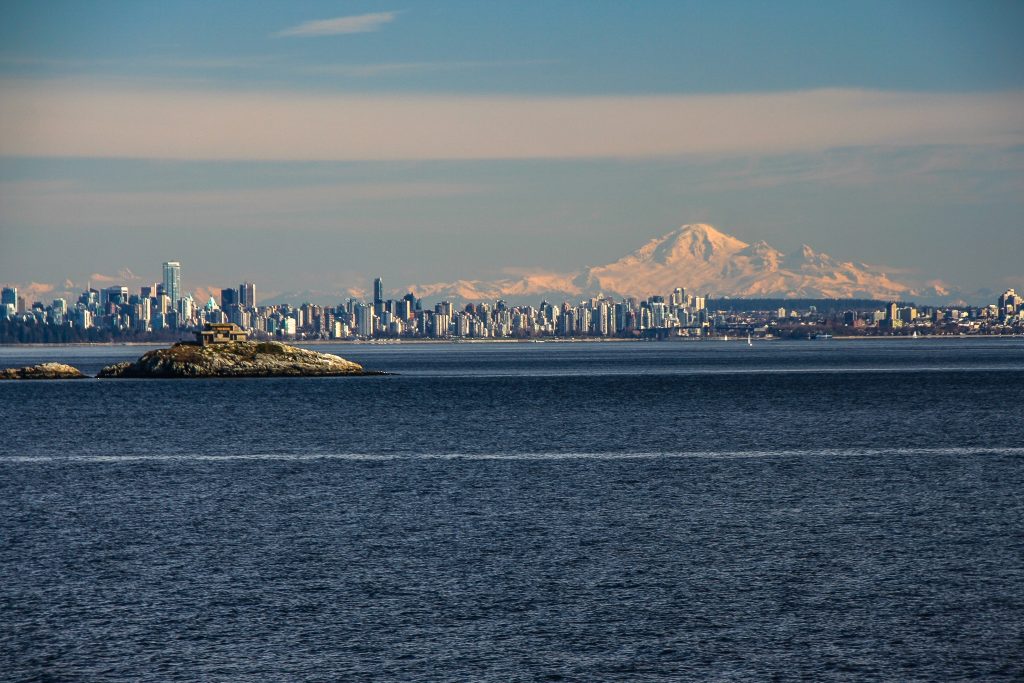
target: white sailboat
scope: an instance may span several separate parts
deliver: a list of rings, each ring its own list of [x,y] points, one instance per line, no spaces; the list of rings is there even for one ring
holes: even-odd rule
[[[747,342],[748,346],[752,346],[752,341],[751,334],[748,332]]]

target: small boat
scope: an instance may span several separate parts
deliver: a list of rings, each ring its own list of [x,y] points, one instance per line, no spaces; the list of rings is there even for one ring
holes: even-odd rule
[[[747,342],[748,346],[752,346],[752,339],[750,333],[748,333]]]

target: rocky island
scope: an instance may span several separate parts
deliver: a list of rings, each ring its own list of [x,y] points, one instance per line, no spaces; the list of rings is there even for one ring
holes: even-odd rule
[[[11,379],[79,379],[87,377],[76,368],[65,364],[53,362],[39,364],[20,368],[12,368],[0,369],[0,380]]]
[[[316,352],[273,341],[249,341],[245,332],[233,324],[207,324],[202,331],[196,333],[196,342],[180,342],[170,347],[147,352],[137,360],[118,363],[104,367],[96,377],[100,378],[195,378],[333,376],[386,374],[365,371],[362,366],[335,355]],[[0,379],[69,379],[87,377],[76,368],[61,363],[44,363],[30,367],[0,369]]]
[[[377,374],[365,372],[361,365],[331,354],[320,353],[291,346],[278,342],[230,341],[207,345],[197,343],[179,343],[169,348],[149,351],[134,362],[123,362],[105,367],[98,373],[98,378],[185,378],[331,376]]]

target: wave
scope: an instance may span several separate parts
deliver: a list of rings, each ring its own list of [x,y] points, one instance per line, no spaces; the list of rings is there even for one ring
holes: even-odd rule
[[[0,464],[34,464],[57,463],[80,464],[141,464],[157,462],[314,461],[336,460],[347,461],[480,460],[516,460],[539,461],[578,460],[738,459],[821,457],[875,457],[968,456],[981,455],[1024,456],[1024,447],[986,446],[953,446],[949,447],[907,448],[856,448],[794,449],[767,449],[704,451],[556,452],[438,453],[275,453],[249,454],[136,454],[112,455],[11,456],[0,456]]]

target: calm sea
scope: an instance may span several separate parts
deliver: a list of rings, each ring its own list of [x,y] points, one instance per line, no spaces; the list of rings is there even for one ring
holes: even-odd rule
[[[474,344],[316,347],[398,375],[357,378],[222,380],[100,380],[0,383],[0,679],[44,681],[395,681],[940,680],[1022,680],[1024,660],[1024,338],[997,340],[729,343]],[[94,373],[103,364],[140,355],[140,347],[0,348],[0,367],[58,359]]]

